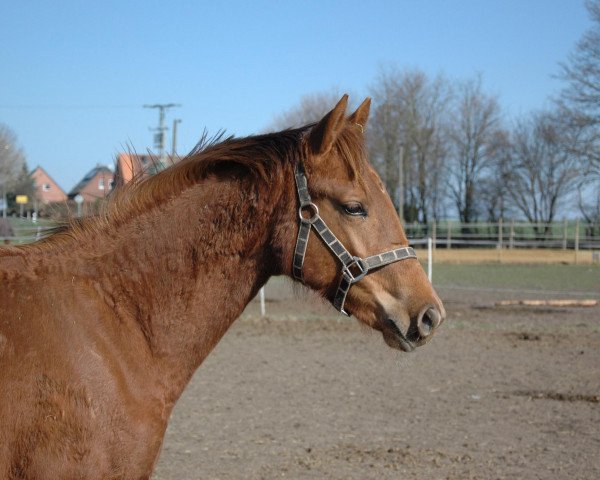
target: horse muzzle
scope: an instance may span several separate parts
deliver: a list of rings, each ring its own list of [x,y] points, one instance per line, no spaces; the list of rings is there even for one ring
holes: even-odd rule
[[[445,319],[445,310],[432,305],[427,305],[419,311],[417,315],[411,318],[407,328],[403,326],[405,322],[402,322],[400,318],[390,315],[386,315],[384,320],[379,322],[379,328],[383,335],[384,340],[390,347],[407,352],[411,352],[417,347],[425,344],[431,339],[435,331]]]

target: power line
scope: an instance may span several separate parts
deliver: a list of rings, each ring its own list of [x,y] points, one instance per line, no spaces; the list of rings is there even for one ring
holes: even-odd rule
[[[11,109],[18,110],[20,109],[27,110],[25,109],[34,110],[38,109],[43,110],[91,110],[95,109],[99,110],[120,109],[128,109],[139,108],[140,104],[134,105],[76,105],[60,104],[34,105],[18,104],[12,105],[8,104],[4,105],[0,104],[0,109]]]

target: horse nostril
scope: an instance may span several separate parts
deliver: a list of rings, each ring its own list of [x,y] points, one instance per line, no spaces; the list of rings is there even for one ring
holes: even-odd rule
[[[433,324],[431,320],[428,315],[424,315],[419,325],[418,326],[421,337],[427,337],[430,333],[433,328]]]
[[[418,330],[421,338],[425,338],[429,336],[433,331],[441,322],[441,315],[436,309],[432,307],[428,307],[422,311],[418,318],[417,325]]]

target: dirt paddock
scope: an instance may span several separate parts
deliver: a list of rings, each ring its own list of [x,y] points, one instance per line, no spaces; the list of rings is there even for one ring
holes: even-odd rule
[[[363,328],[353,319],[343,319],[309,294],[294,298],[281,285],[267,302],[269,318],[259,319],[257,302],[252,303],[199,370],[174,411],[154,479],[492,479],[600,479],[600,308],[563,308],[518,306],[496,307],[497,294],[438,288],[450,316],[430,344],[408,355],[388,349],[379,334]]]

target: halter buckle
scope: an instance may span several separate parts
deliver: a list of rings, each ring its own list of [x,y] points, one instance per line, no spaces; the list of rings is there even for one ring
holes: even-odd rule
[[[351,263],[343,266],[342,270],[342,274],[347,281],[351,284],[355,283],[359,281],[367,275],[369,268],[365,261],[361,257],[354,256]]]

